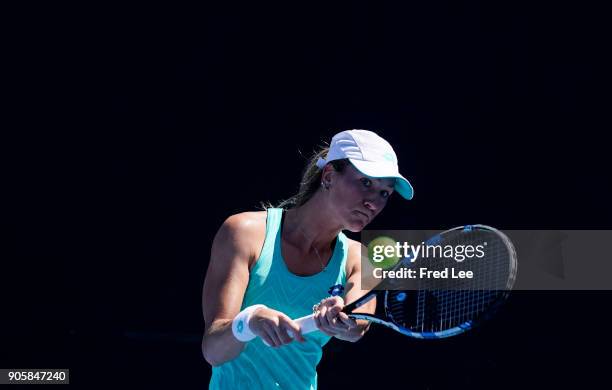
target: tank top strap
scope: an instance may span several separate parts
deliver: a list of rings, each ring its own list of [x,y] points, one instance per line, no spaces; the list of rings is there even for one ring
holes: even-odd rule
[[[266,275],[270,272],[273,262],[277,236],[281,225],[283,209],[277,208],[267,208],[267,212],[265,234],[264,242],[258,259],[250,272],[254,274]]]

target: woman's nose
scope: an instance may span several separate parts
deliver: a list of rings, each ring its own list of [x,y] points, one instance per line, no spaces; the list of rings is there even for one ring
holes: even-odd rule
[[[375,212],[377,211],[377,207],[375,204],[375,202],[368,200],[364,200],[364,206],[371,211]]]

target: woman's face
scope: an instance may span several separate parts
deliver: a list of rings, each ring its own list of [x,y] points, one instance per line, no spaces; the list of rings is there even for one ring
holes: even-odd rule
[[[336,216],[341,222],[345,229],[354,232],[360,232],[380,213],[387,203],[389,197],[394,190],[395,179],[386,178],[380,179],[368,177],[363,174],[349,163],[343,172],[336,172],[331,166],[327,168],[322,179],[329,184],[329,199],[333,203],[331,209],[335,210]]]

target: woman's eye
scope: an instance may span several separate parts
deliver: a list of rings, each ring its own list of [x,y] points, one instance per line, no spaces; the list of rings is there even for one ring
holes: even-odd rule
[[[361,180],[364,186],[366,187],[370,187],[372,183],[371,180],[367,179],[368,178],[364,178]]]
[[[381,196],[386,199],[387,198],[388,198],[390,194],[389,193],[388,191],[381,191]]]

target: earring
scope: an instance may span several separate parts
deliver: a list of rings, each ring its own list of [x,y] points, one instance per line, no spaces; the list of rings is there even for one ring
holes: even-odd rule
[[[322,181],[321,184],[327,191],[329,189],[329,185],[325,183]]]

